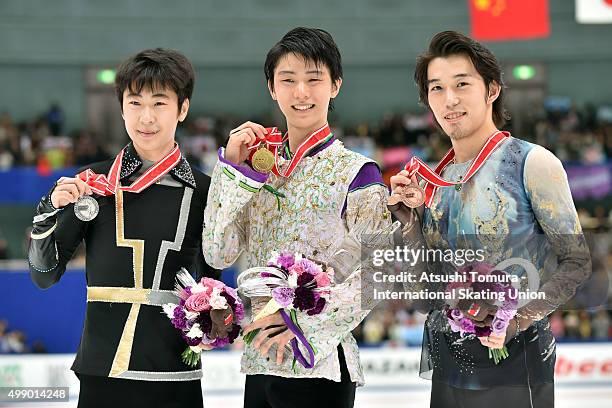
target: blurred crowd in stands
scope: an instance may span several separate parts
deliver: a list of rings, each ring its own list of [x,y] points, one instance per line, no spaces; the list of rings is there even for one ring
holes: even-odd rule
[[[426,315],[406,309],[402,304],[393,305],[386,301],[386,304],[370,313],[366,319],[353,333],[360,344],[367,346],[377,346],[392,347],[415,346],[421,345]],[[607,306],[593,310],[557,311],[549,316],[552,331],[558,341],[610,341],[612,337],[612,313]]]
[[[5,320],[0,319],[0,354],[11,354],[34,353],[47,353],[44,344],[40,341],[36,340],[30,344],[27,341],[27,337],[25,333],[19,330],[11,329],[8,322]]]

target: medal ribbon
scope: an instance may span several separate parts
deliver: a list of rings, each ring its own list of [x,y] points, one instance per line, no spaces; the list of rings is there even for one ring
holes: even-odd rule
[[[433,171],[431,168],[418,157],[413,157],[406,165],[404,169],[409,172],[409,177],[418,174],[421,178],[425,180],[425,204],[428,208],[432,205],[433,199],[438,188],[443,187],[448,187],[466,183],[480,169],[491,154],[510,137],[510,132],[496,131],[486,142],[477,155],[461,180],[457,182],[450,182],[445,180],[440,176],[445,168],[452,162],[455,156],[455,151],[451,148],[446,154]]]
[[[181,154],[178,145],[175,144],[174,148],[164,157],[135,180],[130,186],[120,186],[120,171],[125,149],[122,149],[116,157],[107,175],[94,173],[90,168],[78,174],[77,177],[89,185],[94,193],[103,196],[109,196],[115,194],[118,188],[127,192],[139,193],[159,180],[180,162],[181,158]]]
[[[267,149],[272,152],[275,158],[275,163],[272,170],[275,175],[286,178],[290,177],[302,158],[315,148],[326,141],[326,139],[332,135],[329,125],[326,123],[324,126],[313,132],[299,145],[294,155],[291,159],[286,172],[282,172],[278,166],[278,151],[283,143],[282,133],[276,127],[270,128],[266,128],[267,133],[265,140],[253,145],[249,147],[250,152],[249,160],[259,147],[265,144]]]

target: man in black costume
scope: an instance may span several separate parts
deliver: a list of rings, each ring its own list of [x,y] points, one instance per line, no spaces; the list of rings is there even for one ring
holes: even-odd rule
[[[79,407],[126,406],[159,407],[202,406],[201,366],[191,367],[180,361],[186,344],[180,331],[176,330],[162,310],[161,304],[178,302],[173,292],[177,272],[183,267],[200,276],[218,277],[219,273],[205,264],[201,245],[204,213],[210,181],[209,177],[190,166],[175,142],[176,126],[186,118],[194,85],[194,70],[187,58],[176,51],[158,48],[143,51],[126,60],[117,71],[116,90],[130,142],[113,160],[94,164],[73,178],[61,178],[39,203],[34,220],[29,251],[30,274],[34,282],[41,288],[47,288],[58,282],[78,245],[84,240],[86,249],[87,310],[81,342],[72,368],[80,379]]]

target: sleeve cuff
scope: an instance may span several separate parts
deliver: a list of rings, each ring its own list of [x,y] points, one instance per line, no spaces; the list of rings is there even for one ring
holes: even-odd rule
[[[246,178],[251,180],[256,183],[263,184],[268,180],[268,174],[258,172],[250,167],[246,165],[239,165],[232,162],[228,160],[224,157],[225,149],[221,147],[218,151],[218,155],[219,161],[224,165],[224,169],[229,167],[234,170],[233,173],[239,172]]]

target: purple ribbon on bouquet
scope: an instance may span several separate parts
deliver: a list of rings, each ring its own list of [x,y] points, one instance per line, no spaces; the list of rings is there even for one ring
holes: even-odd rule
[[[294,333],[296,337],[291,340],[291,344],[293,352],[295,357],[304,367],[309,369],[314,367],[314,351],[312,347],[305,337],[303,333],[297,325],[293,321],[289,315],[281,308],[280,313],[288,328]],[[309,360],[307,361],[300,349],[298,344],[298,340],[305,347],[308,352],[309,356]]]

